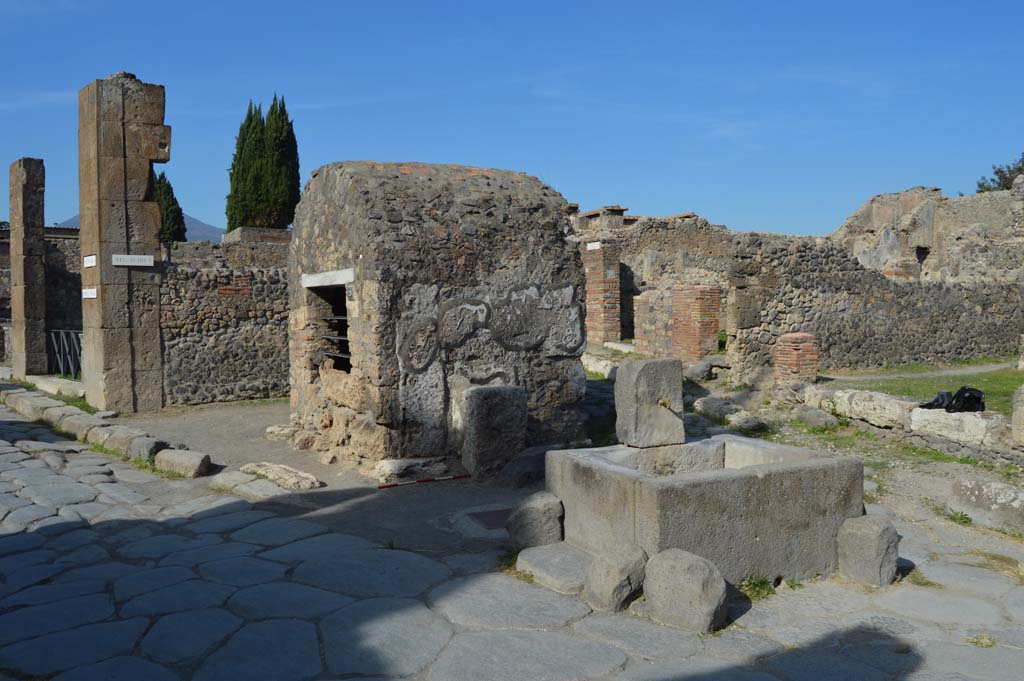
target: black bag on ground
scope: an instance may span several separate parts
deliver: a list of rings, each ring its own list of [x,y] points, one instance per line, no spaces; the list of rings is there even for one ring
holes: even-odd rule
[[[959,389],[954,395],[951,403],[946,407],[946,411],[950,413],[961,412],[981,412],[985,411],[984,393],[977,389],[964,386]]]
[[[945,409],[953,402],[953,396],[951,392],[947,391],[940,391],[933,400],[920,405],[920,408],[925,409]]]
[[[943,409],[949,413],[964,412],[981,412],[985,410],[984,393],[974,388],[963,386],[954,395],[948,391],[940,391],[933,400],[919,406],[924,409]]]

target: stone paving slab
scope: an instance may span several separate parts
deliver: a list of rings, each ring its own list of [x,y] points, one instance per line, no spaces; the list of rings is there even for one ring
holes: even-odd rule
[[[1024,664],[1024,587],[982,566],[963,543],[964,528],[942,536],[898,520],[926,574],[943,587],[931,590],[903,583],[873,592],[836,580],[815,581],[752,605],[735,602],[729,610],[734,626],[703,638],[626,614],[594,614],[579,600],[494,572],[500,547],[478,553],[422,554],[385,548],[359,537],[334,533],[301,517],[286,518],[237,497],[212,493],[205,481],[150,479],[113,458],[44,442],[45,431],[31,424],[10,428],[19,419],[0,407],[0,457],[9,457],[0,475],[0,514],[29,509],[27,528],[0,524],[0,669],[28,678],[73,679],[249,679],[324,681],[330,678],[502,681],[614,680],[677,681],[681,679],[768,681],[811,678],[1016,680]],[[32,498],[80,486],[113,488],[93,501],[42,506]],[[968,645],[967,638],[984,634],[998,641],[993,649]],[[3,452],[3,441],[18,441],[27,451]],[[1007,544],[1005,555],[1024,557],[1024,551]]]

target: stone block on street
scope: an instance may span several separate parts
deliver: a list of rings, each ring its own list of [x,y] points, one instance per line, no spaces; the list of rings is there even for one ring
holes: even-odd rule
[[[461,452],[462,462],[467,471],[477,476],[496,473],[525,447],[525,436],[527,428],[527,391],[519,386],[498,385],[494,386],[473,386],[463,390],[455,408],[454,421],[462,439]]]
[[[647,559],[646,553],[637,546],[628,545],[621,551],[611,555],[598,555],[591,561],[587,571],[585,584],[582,596],[585,602],[594,610],[610,612],[622,610],[642,587]]]
[[[864,584],[874,586],[885,586],[892,582],[896,573],[899,539],[899,535],[890,519],[880,515],[866,515],[860,517],[847,519],[840,528],[837,539],[838,544],[839,572],[845,578]]]
[[[156,469],[190,478],[194,478],[204,475],[209,471],[211,464],[209,455],[197,452],[182,450],[162,450],[156,454],[154,461]]]
[[[506,528],[514,547],[520,549],[556,543],[562,541],[562,519],[564,514],[562,503],[555,495],[548,492],[538,492],[524,499],[509,516],[506,522]]]
[[[683,419],[682,364],[677,360],[627,360],[621,364],[617,373],[614,393],[617,414],[616,433],[620,442],[633,447],[650,447],[680,444],[686,439]]]
[[[315,476],[286,465],[266,462],[255,462],[243,465],[240,470],[243,473],[252,475],[269,480],[286,489],[295,490],[307,490],[319,488],[323,485]]]
[[[717,567],[708,560],[679,549],[668,549],[653,556],[648,560],[645,571],[643,612],[656,622],[699,632],[709,632],[720,627],[724,623],[726,612],[726,583]]]

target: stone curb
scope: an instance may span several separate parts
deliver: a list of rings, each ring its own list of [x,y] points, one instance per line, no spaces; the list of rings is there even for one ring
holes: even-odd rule
[[[103,420],[80,409],[48,396],[43,392],[17,388],[9,390],[0,388],[0,402],[28,419],[45,421],[53,429],[85,443],[100,446],[126,458],[141,457],[153,462],[158,452],[169,449],[169,445],[140,430],[121,425],[108,424]]]

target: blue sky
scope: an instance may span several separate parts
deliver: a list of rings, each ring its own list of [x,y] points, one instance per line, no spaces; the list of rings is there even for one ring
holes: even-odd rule
[[[90,81],[124,69],[167,87],[167,123],[173,127],[172,161],[164,167],[187,214],[221,227],[235,135],[249,99],[268,104],[275,91],[284,95],[295,123],[303,178],[324,163],[348,159],[447,162],[522,170],[538,176],[585,209],[618,202],[635,214],[663,215],[692,210],[732,229],[827,234],[872,194],[920,185],[939,186],[949,195],[973,191],[978,176],[1024,152],[1024,75],[1020,42],[1024,3],[975,3],[561,2],[274,2],[63,0],[0,0],[0,159],[5,165],[21,156],[43,157],[47,168],[47,223],[77,213],[77,91]],[[7,192],[0,192],[0,217],[7,214]]]

